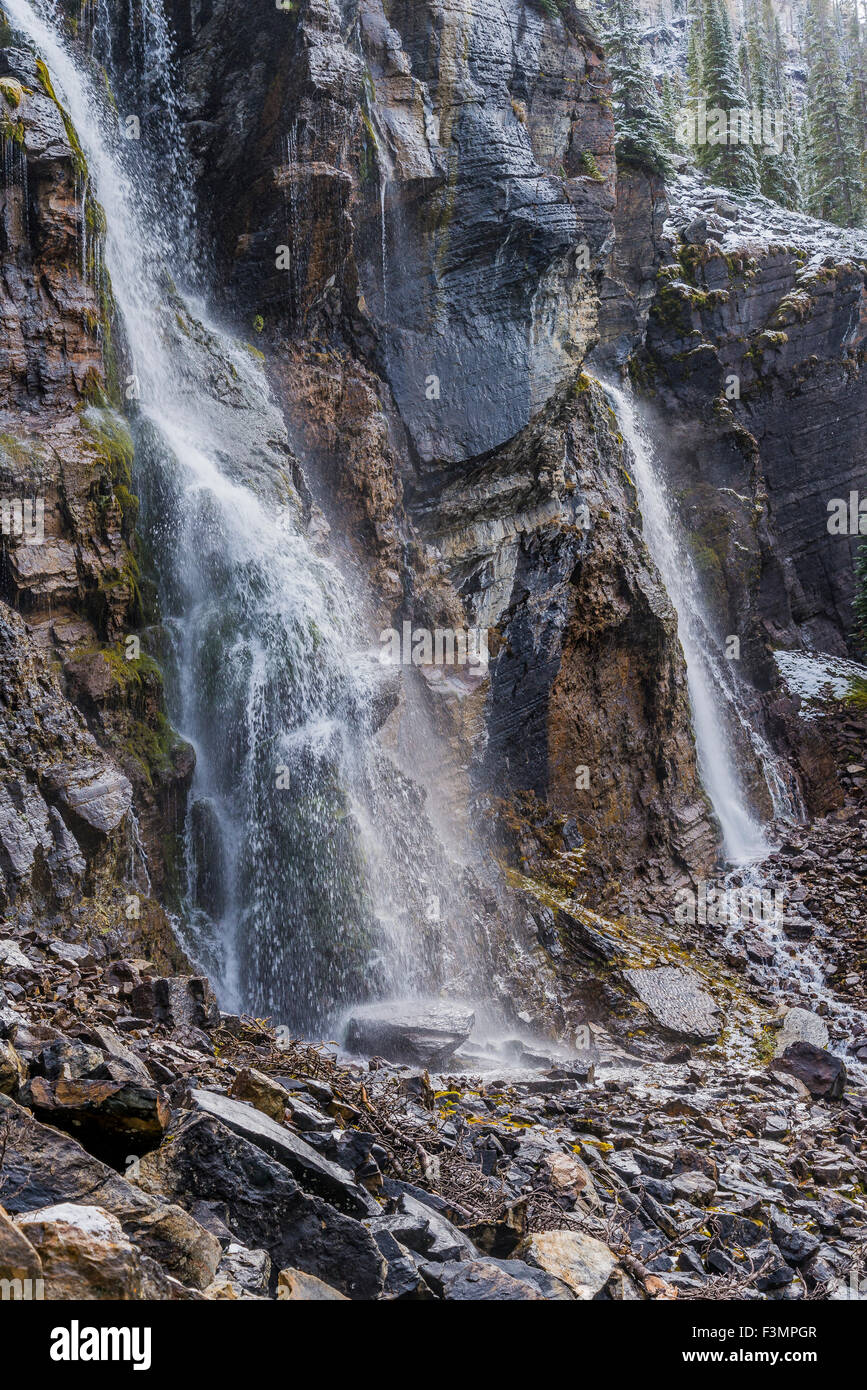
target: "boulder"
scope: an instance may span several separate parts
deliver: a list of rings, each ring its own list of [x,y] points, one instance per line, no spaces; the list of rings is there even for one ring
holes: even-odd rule
[[[193,1028],[204,1029],[218,1026],[220,1017],[218,1005],[208,980],[202,976],[170,976],[148,978],[133,988],[130,1003],[134,1014],[171,1029]]]
[[[217,1093],[194,1088],[190,1096],[195,1108],[218,1119],[226,1126],[272,1156],[289,1169],[303,1187],[319,1194],[342,1210],[361,1216],[377,1213],[380,1209],[368,1192],[354,1182],[345,1169],[325,1158],[297,1135],[250,1105]]]
[[[125,1144],[130,1147],[157,1144],[168,1126],[171,1111],[164,1093],[153,1085],[143,1086],[136,1082],[120,1082],[86,1079],[59,1079],[55,1083],[36,1076],[27,1086],[27,1102],[39,1116],[64,1129],[68,1129],[101,1139]]]
[[[520,1251],[522,1258],[529,1264],[545,1271],[555,1279],[567,1285],[577,1299],[590,1300],[599,1296],[617,1266],[617,1258],[607,1245],[592,1236],[579,1232],[563,1230],[552,1230],[533,1234],[523,1243]]]
[[[697,1206],[706,1206],[713,1202],[717,1189],[716,1182],[704,1173],[696,1171],[686,1171],[675,1175],[671,1181],[672,1187],[676,1196]]]
[[[212,1282],[221,1259],[222,1248],[219,1240],[178,1204],[160,1204],[124,1223],[127,1231],[138,1247],[181,1284],[195,1290],[203,1290]]]
[[[455,1051],[469,1036],[475,1021],[474,1013],[467,1007],[437,1001],[410,1000],[378,1003],[354,1009],[348,1019],[345,1032],[345,1043],[348,1050],[366,1055],[379,1055],[389,1060],[429,1068],[438,1068],[444,1065]]]
[[[486,1256],[473,1261],[435,1265],[424,1265],[422,1269],[426,1279],[441,1297],[449,1301],[571,1301],[575,1297],[567,1283],[539,1268],[534,1268],[519,1260],[501,1260]]]
[[[22,970],[26,972],[33,972],[33,966],[14,940],[8,938],[0,939],[0,970]]]
[[[397,1212],[376,1216],[368,1224],[372,1232],[388,1231],[405,1246],[429,1259],[443,1262],[475,1258],[478,1252],[473,1243],[442,1214],[407,1193],[403,1193],[397,1200]]]
[[[48,1044],[34,1055],[31,1066],[34,1075],[43,1077],[50,1081],[76,1079],[88,1076],[101,1066],[105,1059],[103,1054],[98,1048],[90,1046],[80,1040],[61,1037]]]
[[[234,1078],[228,1092],[230,1097],[249,1104],[282,1125],[291,1097],[284,1087],[263,1073],[253,1068],[243,1068]]]
[[[288,1268],[279,1272],[277,1283],[277,1300],[294,1301],[348,1301],[346,1295],[319,1279],[300,1270]]]
[[[63,1203],[23,1215],[17,1221],[19,1228],[34,1247],[41,1261],[45,1286],[44,1295],[48,1300],[123,1301],[140,1300],[142,1296],[142,1276],[140,1254],[125,1236],[118,1220],[105,1210],[94,1206]]]
[[[827,1048],[829,1040],[828,1030],[823,1020],[816,1014],[803,1008],[795,1007],[787,1011],[779,1034],[774,1056],[781,1057],[789,1045],[797,1041],[807,1042],[821,1049]]]
[[[349,1298],[367,1300],[377,1297],[382,1287],[386,1264],[370,1233],[361,1224],[316,1196],[303,1192],[285,1164],[210,1114],[188,1113],[159,1148],[140,1160],[139,1180],[147,1191],[190,1208],[198,1202],[219,1203],[234,1240],[248,1248],[267,1251],[275,1269],[299,1268],[342,1290]]]
[[[772,1070],[785,1072],[793,1076],[805,1086],[813,1097],[829,1099],[838,1099],[842,1097],[847,1077],[846,1068],[842,1060],[826,1050],[807,1041],[795,1041],[787,1046],[783,1054],[772,1062]]]
[[[700,1041],[711,1041],[717,1037],[721,1029],[720,1010],[710,995],[702,986],[700,979],[693,971],[685,967],[665,966],[648,969],[628,969],[623,971],[624,978],[664,1031],[679,1036]]]
[[[47,777],[47,783],[74,814],[101,835],[107,835],[119,825],[132,805],[132,787],[125,775],[106,761],[92,761],[70,769],[64,765]]]
[[[109,1079],[121,1079],[118,1067],[122,1067],[122,1074],[125,1079],[141,1081],[145,1085],[151,1084],[152,1078],[145,1063],[129,1044],[114,1030],[103,1024],[90,1021],[77,1031],[77,1038],[102,1053],[101,1059],[94,1067],[92,1075]]]

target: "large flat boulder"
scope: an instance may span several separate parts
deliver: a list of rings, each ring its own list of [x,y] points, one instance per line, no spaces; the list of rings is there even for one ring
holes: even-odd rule
[[[304,1192],[283,1163],[209,1113],[191,1113],[184,1117],[168,1139],[140,1162],[140,1180],[149,1193],[190,1208],[199,1202],[218,1203],[225,1210],[225,1221],[236,1241],[250,1249],[267,1251],[275,1272],[289,1267],[311,1274],[353,1299],[371,1300],[382,1291],[386,1263],[372,1235],[362,1224],[315,1195]]]
[[[579,1300],[592,1300],[599,1296],[618,1264],[617,1257],[602,1241],[581,1232],[562,1230],[551,1230],[533,1234],[525,1241],[520,1250],[523,1259],[566,1284]]]
[[[378,1003],[354,1008],[347,1022],[345,1039],[348,1050],[366,1055],[378,1055],[392,1061],[436,1069],[445,1064],[455,1051],[469,1036],[475,1021],[474,1011],[465,1006],[438,1001],[420,1000],[407,1000]]]
[[[710,994],[702,987],[699,976],[686,967],[665,966],[647,969],[628,969],[623,971],[624,978],[664,1031],[680,1037],[702,1041],[711,1041],[717,1037],[721,1028],[720,1011]]]
[[[797,1041],[808,1042],[819,1048],[826,1049],[829,1041],[828,1029],[823,1020],[816,1014],[803,1008],[796,1007],[788,1009],[779,1034],[774,1056],[781,1057],[789,1045]]]
[[[378,1213],[380,1209],[373,1199],[344,1169],[327,1159],[292,1131],[252,1106],[224,1095],[194,1088],[190,1097],[195,1108],[218,1119],[228,1128],[269,1154],[288,1169],[303,1187],[317,1193],[342,1210],[358,1216],[367,1216]]]

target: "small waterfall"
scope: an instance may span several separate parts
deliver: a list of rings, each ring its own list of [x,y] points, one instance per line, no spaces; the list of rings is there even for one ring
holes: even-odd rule
[[[207,314],[201,285],[190,284],[189,203],[182,189],[183,146],[173,106],[159,103],[161,83],[148,92],[161,138],[174,150],[158,179],[149,159],[130,160],[118,116],[47,0],[3,0],[10,19],[41,54],[80,139],[94,192],[106,213],[105,261],[128,342],[135,386],[136,487],[141,497],[140,523],[160,586],[168,706],[174,724],[194,746],[198,757],[187,822],[187,898],[181,931],[193,954],[211,971],[225,1003],[309,1029],[323,1026],[343,1004],[367,995],[436,989],[442,978],[438,934],[425,928],[426,883],[449,875],[428,844],[423,797],[380,750],[374,738],[380,665],[366,657],[371,638],[359,600],[307,533],[304,506],[292,487],[293,462],[283,421],[257,354],[227,335]],[[142,0],[129,33],[139,39],[144,15],[150,40],[163,52],[168,33],[159,0]],[[97,31],[106,6],[94,9],[95,48],[108,59],[115,50]]]
[[[763,773],[775,816],[796,819],[800,810],[795,782],[746,715],[736,674],[715,643],[701,597],[701,583],[679,529],[674,507],[658,464],[653,442],[629,390],[603,383],[613,403],[620,429],[631,450],[646,543],[677,613],[679,636],[685,657],[700,775],[722,828],[726,855],[732,862],[743,863],[764,858],[769,848],[762,826],[751,807],[739,770],[739,750],[731,729],[738,729],[742,748],[752,750]]]

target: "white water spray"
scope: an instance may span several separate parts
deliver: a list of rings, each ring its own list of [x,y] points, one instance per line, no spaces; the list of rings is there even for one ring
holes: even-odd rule
[[[389,773],[372,741],[375,667],[359,657],[370,641],[361,613],[336,567],[308,540],[303,506],[295,491],[285,426],[258,358],[211,321],[198,298],[179,289],[190,268],[188,193],[154,178],[148,157],[136,163],[87,60],[71,45],[47,0],[4,0],[5,11],[42,57],[82,145],[92,185],[106,215],[105,261],[129,346],[137,389],[136,479],[170,641],[170,713],[198,754],[187,824],[188,889],[184,928],[188,945],[213,975],[228,1006],[240,1006],[308,1028],[324,1022],[341,1003],[371,992],[406,990],[408,974],[429,985],[436,961],[412,937],[420,847],[407,845],[403,875],[394,865],[403,831],[388,814]],[[173,146],[166,173],[184,165],[176,112],[164,103],[160,111],[161,139]],[[145,0],[149,36],[161,53],[169,41],[160,0]],[[400,908],[382,913],[378,882],[403,883]],[[97,51],[110,57],[111,45],[97,35]],[[144,71],[154,67],[154,56],[145,43]],[[374,826],[380,862],[369,852]],[[414,805],[414,821],[421,835],[421,806]]]

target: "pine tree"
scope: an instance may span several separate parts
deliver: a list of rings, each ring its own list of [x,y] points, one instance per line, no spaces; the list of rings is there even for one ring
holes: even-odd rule
[[[808,69],[806,135],[807,200],[810,213],[829,221],[849,227],[862,225],[865,211],[861,167],[862,150],[859,129],[853,115],[851,95],[848,91],[840,37],[827,0],[807,0],[804,35]]]
[[[635,0],[613,0],[602,19],[606,51],[613,87],[617,158],[619,163],[641,167],[653,173],[666,174],[670,169],[667,152],[672,136],[666,125],[652,74],[640,41],[640,21]]]
[[[854,636],[866,661],[867,659],[867,543],[861,546],[856,559],[856,590],[854,602],[855,627]]]
[[[736,191],[755,192],[759,190],[758,164],[751,143],[729,143],[732,113],[746,109],[746,99],[725,0],[704,0],[702,62],[703,93],[708,110],[721,110],[725,115],[727,143],[707,143],[698,145],[698,162],[711,178]],[[709,119],[708,134],[712,137],[714,133],[713,121]]]
[[[749,105],[754,112],[753,121],[758,120],[762,137],[772,135],[771,143],[763,139],[755,145],[762,194],[786,207],[795,208],[801,203],[794,147],[794,127],[790,87],[785,79],[779,23],[769,0],[747,6],[745,30],[740,52],[740,63]]]
[[[844,29],[847,45],[847,74],[851,87],[851,101],[850,116],[860,148],[862,191],[867,190],[867,23],[861,22],[858,11],[858,0],[849,0],[844,7]]]

